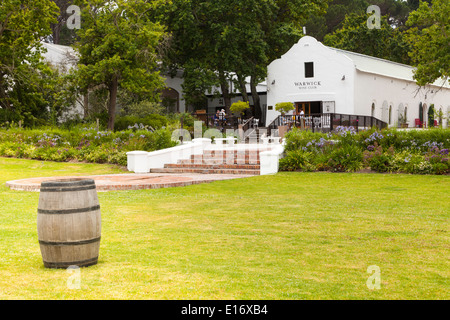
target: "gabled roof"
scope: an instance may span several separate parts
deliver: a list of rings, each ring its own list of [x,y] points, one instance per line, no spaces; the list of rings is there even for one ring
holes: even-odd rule
[[[387,60],[362,54],[348,51],[330,47],[326,47],[344,55],[353,61],[356,69],[362,72],[370,73],[404,80],[416,82],[413,77],[415,68],[411,66]],[[437,79],[432,85],[440,87],[450,88],[448,81],[441,79]]]

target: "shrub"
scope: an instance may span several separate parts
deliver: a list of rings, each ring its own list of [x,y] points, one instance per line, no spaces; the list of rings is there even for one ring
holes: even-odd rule
[[[300,150],[295,150],[293,151],[288,151],[285,157],[280,160],[279,165],[281,170],[286,171],[295,171],[299,170],[308,171],[313,171],[314,169],[310,162],[312,154],[311,152],[307,152]]]
[[[450,168],[449,149],[440,149],[437,147],[433,147],[424,156],[425,160],[429,162],[432,168],[432,173],[437,174],[443,174],[450,173]]]
[[[320,141],[321,138],[326,139],[328,135],[321,133],[314,133],[310,131],[294,128],[285,135],[285,140],[286,144],[285,147],[286,151],[291,151],[301,149],[307,146],[308,143],[312,141]]]
[[[275,105],[275,110],[279,112],[283,115],[288,112],[295,109],[294,104],[291,102],[280,102]]]
[[[236,113],[240,115],[243,114],[243,113],[245,110],[250,108],[248,100],[247,102],[241,101],[239,101],[232,104],[231,103],[230,110],[231,112]]]
[[[336,148],[334,148],[329,157],[327,164],[331,170],[336,172],[355,171],[359,170],[362,166],[362,162],[363,158],[361,150],[355,145],[344,144]]]
[[[383,152],[383,148],[376,143],[367,147],[369,149],[363,152],[363,161],[365,165],[369,167],[373,170],[377,172],[386,172],[392,170],[393,157],[394,153],[394,148],[390,147],[387,152]]]
[[[166,117],[158,114],[152,114],[142,118],[135,116],[126,116],[117,118],[115,122],[115,131],[121,131],[131,129],[135,129],[140,130],[145,129],[154,130],[159,129],[167,125],[167,121],[168,122]]]
[[[73,160],[102,163],[111,163],[115,164],[126,165],[126,151],[141,150],[151,151],[174,146],[176,143],[171,140],[170,130],[166,129],[160,129],[153,132],[142,130],[136,131],[130,130],[114,132],[106,131],[97,131],[92,128],[88,128],[79,126],[70,130],[63,130],[58,128],[26,129],[20,129],[16,128],[0,131],[0,156],[35,159],[53,161],[64,161]]]

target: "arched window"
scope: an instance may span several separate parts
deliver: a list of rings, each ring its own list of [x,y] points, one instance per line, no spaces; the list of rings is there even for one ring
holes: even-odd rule
[[[392,120],[392,106],[389,106],[388,117],[388,124],[391,124]]]
[[[423,127],[426,127],[428,123],[427,124],[428,109],[427,104],[423,103],[425,104],[422,104],[422,117],[424,125]]]
[[[388,122],[389,120],[389,106],[387,101],[385,100],[382,105],[381,111],[381,120],[384,122]]]
[[[375,103],[372,103],[371,110],[371,116],[374,117],[375,117]]]
[[[406,120],[404,117],[404,107],[402,103],[400,103],[398,107],[397,116],[397,120],[399,124],[400,124]]]
[[[166,107],[166,111],[171,113],[175,113],[180,111],[180,95],[178,91],[174,89],[169,87],[170,88],[166,88],[162,91],[161,96],[162,104]]]

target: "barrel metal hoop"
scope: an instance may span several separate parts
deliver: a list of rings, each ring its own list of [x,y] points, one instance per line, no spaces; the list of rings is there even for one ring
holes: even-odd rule
[[[49,241],[39,240],[39,244],[43,245],[58,246],[67,246],[84,245],[93,243],[98,242],[100,241],[101,237],[97,237],[99,238],[87,239],[89,240],[70,241],[64,241],[66,242],[58,241]]]
[[[40,192],[63,192],[76,191],[80,191],[96,189],[96,185],[88,185],[90,186],[71,187],[66,188],[62,187],[42,187],[40,188]]]
[[[85,267],[97,264],[98,260],[98,255],[97,257],[89,259],[79,261],[59,262],[49,262],[44,260],[44,266],[48,268],[67,268],[71,266]]]
[[[71,214],[78,213],[89,212],[93,211],[100,210],[100,205],[98,205],[94,206],[85,208],[67,209],[55,209],[51,210],[43,209],[38,209],[37,213],[40,214]]]

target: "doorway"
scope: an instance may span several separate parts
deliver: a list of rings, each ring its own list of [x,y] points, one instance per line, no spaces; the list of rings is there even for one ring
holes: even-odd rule
[[[305,115],[316,114],[321,114],[322,112],[322,101],[310,101],[308,102],[297,102],[295,103],[296,109],[297,114],[300,114],[300,111],[303,110]]]

